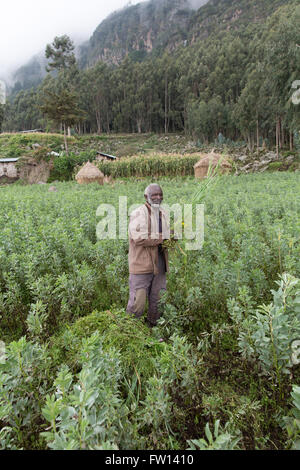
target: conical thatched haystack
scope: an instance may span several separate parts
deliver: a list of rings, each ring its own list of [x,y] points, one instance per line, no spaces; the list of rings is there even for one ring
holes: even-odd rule
[[[202,158],[197,162],[194,166],[195,177],[202,179],[206,177],[208,172],[209,166],[211,164],[213,170],[217,165],[220,159],[222,161],[219,165],[219,171],[223,174],[229,173],[232,168],[231,164],[221,154],[211,153],[209,154],[203,154]]]
[[[104,184],[103,179],[104,181],[104,176],[102,172],[94,165],[88,161],[81,169],[77,174],[75,178],[78,183],[81,184],[87,184],[97,182],[102,185]]]

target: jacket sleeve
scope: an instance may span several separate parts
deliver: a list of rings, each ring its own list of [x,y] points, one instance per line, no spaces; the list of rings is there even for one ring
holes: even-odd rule
[[[156,246],[163,243],[164,239],[162,234],[152,232],[152,237],[148,232],[148,219],[142,211],[136,211],[130,216],[129,229],[128,227],[129,236],[137,246]]]

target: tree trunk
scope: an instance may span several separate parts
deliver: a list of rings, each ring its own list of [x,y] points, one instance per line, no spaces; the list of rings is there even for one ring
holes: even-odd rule
[[[109,134],[110,133],[110,129],[109,118],[108,111],[106,116],[107,120],[107,133]]]
[[[168,130],[167,120],[168,102],[168,84],[167,73],[165,76],[165,124],[165,134],[167,134]]]
[[[97,131],[98,135],[100,135],[102,130],[101,121],[101,114],[99,108],[96,111],[96,117],[97,127]]]
[[[68,136],[71,137],[71,129],[69,125],[68,128]]]
[[[149,115],[148,113],[149,119],[149,131],[151,134],[152,130],[152,94],[150,94],[149,105]]]
[[[279,116],[278,121],[278,131],[279,145],[280,149],[282,149],[282,145],[281,132],[281,119]]]
[[[67,138],[66,131],[66,127],[65,123],[63,123],[64,133],[64,140],[66,153],[68,156],[68,149]]]
[[[290,135],[289,143],[290,145],[290,151],[293,151],[293,134],[290,130],[289,136]]]
[[[280,130],[279,126],[280,126],[279,118],[278,117],[276,124],[276,148],[277,158],[279,158],[279,140]]]
[[[283,148],[285,144],[285,135],[284,126],[282,126],[282,133],[281,144],[281,148]]]
[[[257,142],[257,148],[259,148],[259,121],[257,118],[257,136],[256,134]]]
[[[250,132],[248,135],[248,148],[250,152],[253,152],[254,148],[254,140]]]
[[[138,132],[140,135],[141,131],[141,118],[138,118],[137,121],[137,126]]]

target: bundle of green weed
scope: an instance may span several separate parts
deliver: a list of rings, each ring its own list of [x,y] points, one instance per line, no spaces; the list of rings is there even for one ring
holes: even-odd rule
[[[199,205],[204,204],[205,198],[207,194],[209,189],[212,188],[217,181],[217,177],[220,173],[220,167],[222,160],[221,158],[215,167],[210,162],[207,173],[206,178],[199,180],[198,184],[190,201],[186,201],[182,198],[178,197],[178,202],[182,207],[185,204],[191,203],[194,210],[195,205]],[[165,248],[173,249],[178,247],[186,260],[186,254],[179,245],[180,245],[179,240],[177,240],[177,244],[175,239],[171,238],[170,240],[165,240],[163,244]],[[171,226],[171,230],[175,235],[179,232],[180,235],[182,227],[185,223],[180,219]]]
[[[156,369],[154,360],[160,355],[165,346],[160,343],[152,337],[146,324],[121,310],[108,310],[103,312],[95,311],[91,314],[78,320],[71,326],[66,326],[64,330],[60,333],[58,337],[52,339],[53,343],[52,354],[61,361],[76,369],[81,351],[79,347],[83,338],[87,338],[97,331],[101,334],[103,349],[105,351],[115,348],[121,352],[121,361],[127,377],[137,374],[139,378],[141,377],[146,378],[154,374]]]
[[[111,176],[114,178],[121,177],[125,177],[166,176],[194,175],[194,166],[199,159],[199,155],[186,155],[182,156],[178,155],[152,155],[150,156],[125,157],[113,162],[102,162],[98,164],[99,169],[106,175]]]

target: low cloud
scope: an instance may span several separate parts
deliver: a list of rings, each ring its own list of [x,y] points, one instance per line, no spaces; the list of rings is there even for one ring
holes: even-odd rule
[[[196,10],[196,9],[200,9],[199,8],[207,3],[208,3],[209,0],[188,0],[189,3],[191,7],[192,8]]]

